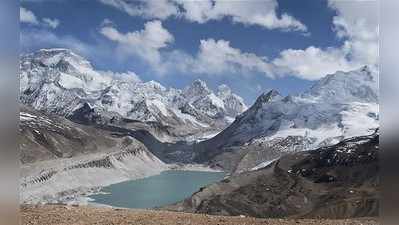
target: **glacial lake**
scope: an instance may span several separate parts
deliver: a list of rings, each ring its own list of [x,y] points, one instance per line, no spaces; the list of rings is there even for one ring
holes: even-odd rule
[[[92,202],[116,207],[131,208],[151,208],[163,206],[181,201],[190,196],[202,187],[223,179],[226,173],[221,172],[210,172],[188,171],[166,171],[158,175],[137,180],[133,180],[115,184],[102,188],[102,192],[107,194],[99,194],[88,196],[93,200]]]

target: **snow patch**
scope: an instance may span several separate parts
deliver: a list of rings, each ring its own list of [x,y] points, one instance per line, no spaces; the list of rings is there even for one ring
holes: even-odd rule
[[[225,105],[224,107],[224,102],[213,93],[209,94],[208,96],[210,99],[212,104],[222,109],[224,109]]]
[[[31,121],[36,119],[37,117],[37,116],[24,112],[20,112],[20,120],[23,121]]]
[[[254,167],[249,170],[252,171],[253,171],[261,169],[266,167],[273,163],[273,162],[277,160],[278,159],[273,159],[275,160],[271,160],[263,162]]]
[[[68,74],[64,73],[60,73],[59,80],[59,84],[63,87],[69,89],[75,88],[79,88],[83,89],[85,86],[84,82],[80,79],[74,76],[72,76]]]
[[[164,116],[168,116],[169,114],[167,109],[164,103],[163,103],[159,100],[153,99],[155,100],[151,100],[147,101],[147,102],[161,112]]]

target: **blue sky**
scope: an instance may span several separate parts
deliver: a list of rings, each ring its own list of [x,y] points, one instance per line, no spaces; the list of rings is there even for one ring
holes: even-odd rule
[[[205,5],[194,1],[189,4],[176,0],[131,1],[123,0],[22,0],[21,5],[21,52],[28,52],[43,48],[61,47],[70,48],[90,60],[97,69],[118,72],[134,71],[143,81],[156,80],[166,86],[180,88],[199,78],[206,81],[212,89],[221,84],[227,84],[250,105],[260,93],[274,88],[285,94],[297,93],[308,87],[316,80],[327,74],[340,70],[351,70],[365,64],[378,65],[378,26],[377,3],[373,1],[364,3],[354,2],[342,3],[331,0],[320,1],[308,0],[295,1],[289,0],[248,1],[222,2],[206,0],[209,4]],[[201,10],[202,6],[209,8]]]

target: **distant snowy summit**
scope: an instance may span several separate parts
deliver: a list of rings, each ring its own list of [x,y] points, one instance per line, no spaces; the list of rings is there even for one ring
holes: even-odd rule
[[[360,69],[348,72],[338,72],[326,76],[318,81],[302,94],[283,96],[275,90],[262,94],[250,108],[239,116],[228,128],[213,138],[203,143],[204,146],[198,154],[198,161],[208,160],[229,151],[231,147],[238,147],[244,152],[237,159],[236,166],[242,164],[242,168],[246,169],[257,164],[276,159],[286,152],[291,152],[314,149],[323,146],[335,144],[346,138],[372,134],[379,126],[379,90],[378,84],[379,72],[365,65]],[[231,164],[231,157],[228,163]]]
[[[238,140],[246,141],[255,138],[259,135],[267,137],[272,137],[292,135],[308,136],[315,138],[315,143],[319,143],[327,138],[332,138],[341,139],[349,137],[370,134],[379,126],[378,121],[378,72],[372,72],[367,66],[360,69],[349,72],[337,72],[336,74],[328,75],[320,80],[309,89],[302,94],[293,96],[282,96],[278,91],[273,90],[260,96],[252,107],[240,116],[231,126],[235,133],[243,133],[242,130],[247,130],[251,132],[245,133],[246,137],[242,136],[237,136]]]
[[[176,137],[190,137],[204,134],[209,135],[215,134],[230,124],[236,116],[244,112],[247,108],[242,98],[235,94],[225,85],[221,85],[216,93],[209,89],[204,81],[197,80],[182,90],[171,88],[166,88],[156,81],[143,82],[132,72],[122,74],[95,70],[89,61],[67,49],[43,49],[33,53],[22,55],[20,61],[20,99],[21,103],[32,107],[38,110],[43,110],[70,118],[82,123],[104,123],[115,122],[125,119],[136,120],[149,123],[158,123],[160,127],[172,127],[167,132]]]

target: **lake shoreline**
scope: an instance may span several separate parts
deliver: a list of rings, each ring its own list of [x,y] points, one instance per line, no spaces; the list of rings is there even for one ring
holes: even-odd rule
[[[72,189],[64,190],[62,192],[54,194],[51,198],[43,199],[35,201],[21,201],[21,204],[54,204],[77,205],[85,206],[90,205],[98,205],[93,203],[89,196],[96,194],[100,194],[103,192],[102,189],[107,186],[123,182],[145,179],[154,176],[156,176],[166,171],[189,171],[212,172],[223,172],[222,170],[214,169],[206,165],[200,164],[163,164],[163,166],[159,168],[157,172],[153,173],[152,172],[135,177],[128,175],[124,178],[118,179],[112,179],[116,182],[109,182],[110,180],[105,177],[99,180],[108,180],[103,185],[101,181],[97,186],[87,187],[83,186]],[[57,160],[48,160],[50,161],[40,162],[43,164],[50,164],[49,168],[54,166],[52,162]],[[21,182],[26,178],[22,176]]]
[[[109,185],[98,190],[98,192],[85,196],[89,205],[101,205],[119,208],[150,209],[159,208],[182,201],[203,187],[210,185],[225,178],[225,173],[223,172],[212,170],[213,171],[205,170],[192,170],[193,166],[188,170],[176,169],[163,171],[158,175],[136,180],[131,180]]]

